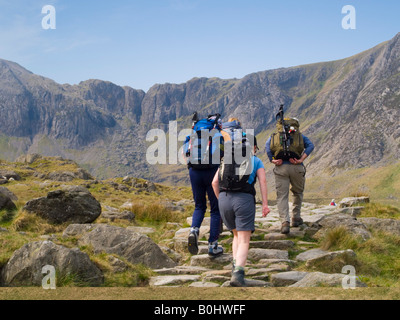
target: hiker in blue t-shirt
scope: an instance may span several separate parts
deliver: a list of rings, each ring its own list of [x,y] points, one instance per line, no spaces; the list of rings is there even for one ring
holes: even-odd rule
[[[246,264],[251,234],[255,231],[255,196],[256,192],[254,186],[258,177],[262,198],[262,211],[263,217],[266,217],[270,211],[268,205],[266,176],[264,166],[261,160],[254,155],[258,149],[256,138],[247,136],[248,140],[254,139],[253,149],[254,153],[251,157],[251,172],[243,189],[243,191],[239,190],[232,191],[224,190],[221,186],[223,183],[220,172],[223,168],[222,164],[214,179],[212,185],[215,193],[218,198],[221,217],[228,229],[232,231],[234,237],[232,245],[233,257],[231,285],[239,287],[247,286],[244,279],[244,268]]]

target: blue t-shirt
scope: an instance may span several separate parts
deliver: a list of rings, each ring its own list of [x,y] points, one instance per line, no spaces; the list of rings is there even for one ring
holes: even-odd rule
[[[252,158],[252,162],[253,170],[247,182],[250,184],[253,184],[255,180],[257,175],[257,171],[262,168],[265,168],[263,163],[258,157],[254,156]]]

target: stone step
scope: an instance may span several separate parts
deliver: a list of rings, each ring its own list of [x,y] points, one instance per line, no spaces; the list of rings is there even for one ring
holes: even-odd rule
[[[200,280],[202,278],[198,275],[169,275],[167,276],[159,276],[151,277],[149,283],[150,286],[163,286],[178,285],[180,286],[189,283],[195,282]]]
[[[196,275],[204,273],[208,271],[210,271],[210,269],[202,267],[188,266],[176,266],[178,267],[171,268],[167,268],[152,270],[155,272],[160,275]]]
[[[269,240],[261,240],[259,241],[250,241],[250,248],[274,249],[285,250],[287,250],[293,248],[295,244],[293,241],[287,240],[273,240],[275,241]]]
[[[272,284],[276,287],[285,287],[293,284],[299,281],[305,277],[308,273],[309,272],[293,271],[287,271],[289,272],[284,272],[275,274],[271,276],[271,280]]]
[[[216,266],[223,266],[228,264],[231,263],[232,259],[232,255],[230,254],[224,254],[218,257],[214,258],[211,257],[207,254],[204,254],[200,255],[196,255],[191,257],[190,265],[193,266],[209,267]]]
[[[255,260],[257,261],[261,259],[287,259],[289,258],[288,251],[275,249],[268,249],[254,248],[250,248],[248,254],[248,259],[253,261]]]

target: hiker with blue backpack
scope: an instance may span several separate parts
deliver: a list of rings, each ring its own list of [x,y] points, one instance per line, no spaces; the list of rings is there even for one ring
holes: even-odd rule
[[[265,171],[262,161],[255,155],[258,149],[255,136],[243,133],[240,123],[237,119],[231,119],[230,123],[224,124],[223,128],[225,140],[224,151],[224,155],[220,167],[215,176],[212,184],[214,192],[219,200],[219,207],[223,222],[234,235],[232,246],[233,256],[231,286],[240,287],[246,286],[244,268],[246,264],[250,241],[251,234],[255,231],[255,206],[256,202],[255,197],[256,194],[255,185],[258,178],[260,186],[262,199],[262,214],[265,218],[270,211],[268,204],[268,195]]]
[[[220,165],[220,160],[223,155],[223,138],[221,134],[221,127],[222,123],[220,114],[211,115],[204,119],[199,120],[196,112],[193,117],[192,134],[186,138],[184,145],[184,156],[188,164],[189,174],[195,205],[190,232],[188,238],[188,249],[190,253],[194,255],[198,254],[198,241],[201,227],[207,208],[207,195],[210,205],[210,235],[208,241],[209,245],[208,252],[209,256],[216,257],[223,254],[223,248],[218,246],[218,242],[221,226],[221,218],[218,204],[218,200],[214,193],[212,186],[212,181]]]

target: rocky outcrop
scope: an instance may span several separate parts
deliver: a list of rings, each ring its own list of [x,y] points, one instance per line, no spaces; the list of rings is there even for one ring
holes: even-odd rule
[[[72,181],[76,179],[89,180],[93,180],[93,177],[85,170],[81,168],[78,168],[76,172],[66,171],[57,171],[51,172],[44,177],[46,179],[54,181],[68,182]]]
[[[109,219],[110,221],[119,220],[123,220],[134,221],[135,217],[135,214],[130,211],[127,210],[121,211],[115,208],[107,206],[103,206],[103,209],[101,215],[102,218]]]
[[[370,201],[369,197],[363,196],[365,197],[349,197],[342,199],[339,203],[339,208],[345,208],[354,206],[356,204],[362,204],[369,203]]]
[[[296,260],[301,261],[305,261],[307,267],[312,267],[318,265],[328,264],[334,260],[338,261],[339,259],[345,263],[348,263],[355,260],[356,256],[355,252],[351,249],[331,252],[319,249],[312,249],[299,254],[296,258]]]
[[[4,192],[0,192],[0,210],[3,210],[12,211],[17,209],[16,205],[14,203],[11,199],[10,195],[9,194]]]
[[[19,174],[12,170],[0,170],[0,177],[3,179],[11,180],[10,179],[19,181],[21,178]]]
[[[383,219],[371,217],[367,218],[360,218],[359,221],[369,228],[375,230],[389,233],[397,235],[400,235],[400,222],[399,220],[391,219]]]
[[[352,235],[359,236],[365,240],[370,239],[371,235],[366,226],[360,221],[347,214],[332,214],[334,215],[327,216],[318,222],[320,229],[315,235],[316,238],[321,237],[325,234],[326,231],[339,227],[342,227],[348,230]]]
[[[90,261],[89,256],[78,249],[69,249],[65,247],[57,245],[50,241],[44,241],[42,242],[33,242],[25,245],[14,253],[2,270],[1,275],[1,281],[2,285],[15,287],[20,286],[41,286],[43,277],[42,268],[47,265],[53,266],[56,269],[57,277],[62,278],[70,277],[78,284],[89,286],[100,286],[103,282],[103,276],[101,271],[94,263]]]
[[[90,223],[96,220],[101,213],[101,205],[91,194],[87,189],[79,186],[73,186],[63,189],[49,192],[47,196],[45,197],[32,200],[26,203],[23,209],[30,213],[35,214],[49,221],[50,223],[59,224],[67,222],[72,223]]]
[[[79,245],[88,245],[92,246],[95,253],[105,252],[111,254],[116,254],[124,258],[133,264],[139,264],[141,263],[151,268],[167,268],[175,266],[177,264],[172,260],[148,237],[142,234],[137,233],[124,228],[117,227],[106,225],[97,225],[89,231],[83,234],[79,241]]]
[[[347,279],[345,279],[346,275],[342,274],[330,274],[319,272],[314,272],[306,274],[301,280],[289,286],[291,287],[319,287],[323,286],[328,287],[342,287],[344,279],[347,285]],[[357,277],[355,280],[355,287],[368,287],[363,283],[362,283]]]
[[[17,201],[18,199],[18,197],[12,192],[7,188],[5,187],[0,187],[0,194],[2,194],[7,197],[8,197],[13,201]]]
[[[29,164],[31,164],[38,160],[39,160],[43,157],[39,154],[36,153],[32,154],[28,154],[19,156],[16,160],[16,162],[24,163]]]

